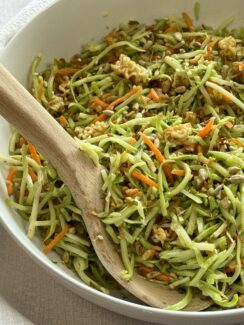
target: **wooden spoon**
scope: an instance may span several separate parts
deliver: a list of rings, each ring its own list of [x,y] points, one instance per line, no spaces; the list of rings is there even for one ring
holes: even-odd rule
[[[78,146],[74,140],[13,76],[0,64],[0,114],[20,132],[26,139],[30,140],[38,150],[56,169],[60,177],[69,188],[77,205],[83,212],[83,218],[91,240],[97,255],[103,265],[116,281],[135,296],[147,304],[156,307],[163,308],[169,305],[174,304],[183,298],[182,294],[163,285],[156,284],[146,280],[135,273],[132,279],[127,282],[123,280],[120,275],[124,268],[120,257],[115,247],[106,232],[99,218],[95,217],[93,211],[99,212],[103,211],[104,200],[101,191],[102,184],[101,173],[101,167],[95,167],[90,158],[79,150]],[[209,300],[204,299],[198,294],[187,307],[186,310],[198,311],[207,308],[210,304]]]

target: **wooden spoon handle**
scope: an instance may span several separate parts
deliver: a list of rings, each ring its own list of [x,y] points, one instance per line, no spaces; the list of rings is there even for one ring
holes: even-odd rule
[[[60,163],[69,156],[69,151],[73,151],[76,146],[75,142],[55,120],[33,97],[0,63],[0,96],[1,100],[0,107],[0,114],[7,120],[28,140],[30,139],[37,148],[44,156],[49,158],[50,162],[55,166]]]
[[[90,204],[94,210],[101,210],[102,206],[100,198],[101,184],[100,169],[95,167],[90,158],[79,150],[78,146],[73,139],[62,127],[34,98],[0,63],[0,114],[9,122],[28,140],[30,140],[40,153],[56,168],[58,173],[62,179],[70,188],[75,199],[79,198],[79,203],[84,211],[90,210]],[[96,196],[97,200],[91,202],[90,198]]]

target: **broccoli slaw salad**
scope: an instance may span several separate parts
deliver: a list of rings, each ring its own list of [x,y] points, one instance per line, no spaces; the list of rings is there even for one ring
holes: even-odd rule
[[[120,276],[127,282],[135,272],[151,281],[185,293],[183,300],[167,309],[180,310],[187,306],[195,293],[200,293],[212,302],[211,310],[244,307],[244,83],[244,28],[228,29],[232,19],[228,19],[216,29],[203,25],[196,28],[188,14],[183,13],[181,17],[169,17],[157,20],[151,25],[130,21],[109,32],[99,43],[87,43],[71,60],[56,59],[41,73],[38,68],[42,55],[37,55],[32,64],[33,95],[78,143],[81,150],[88,154],[96,165],[101,164],[105,207],[102,213],[94,213],[94,218],[100,218],[123,261],[124,269]],[[19,215],[28,221],[28,236],[31,240],[38,231],[43,240],[45,253],[55,250],[62,257],[62,262],[76,273],[84,283],[106,293],[118,286],[105,270],[95,254],[82,219],[82,211],[76,206],[68,188],[60,179],[55,170],[30,142],[14,130],[9,143],[10,157],[0,157],[3,169],[7,169],[6,185],[9,197],[5,202],[18,211]],[[199,9],[196,4],[195,14],[198,19]]]

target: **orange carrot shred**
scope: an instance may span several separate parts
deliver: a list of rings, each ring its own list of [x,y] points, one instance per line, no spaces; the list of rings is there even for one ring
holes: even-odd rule
[[[66,118],[62,115],[59,117],[59,121],[60,123],[63,127],[67,127],[68,126],[68,122]]]
[[[156,159],[161,163],[165,162],[163,161],[165,160],[163,155],[153,143],[145,134],[141,133],[141,135],[144,141],[152,151],[155,155]],[[163,170],[168,181],[171,183],[174,181],[173,177],[171,173],[168,165],[164,165],[163,168]]]
[[[173,169],[171,172],[171,174],[179,176],[184,176],[185,175],[185,171],[182,169]]]
[[[153,152],[155,155],[157,159],[160,163],[163,163],[165,159],[164,158],[164,157],[157,147],[154,144],[144,133],[139,134],[142,136],[143,140]]]
[[[63,230],[59,233],[56,236],[50,243],[43,248],[43,252],[46,254],[48,254],[50,250],[52,250],[65,235],[68,232],[69,228],[69,227],[66,223],[65,226]]]
[[[205,61],[206,60],[210,60],[212,56],[212,52],[214,47],[217,43],[219,40],[220,39],[216,39],[212,41],[211,41],[209,45],[208,44],[207,52],[204,56]]]
[[[41,163],[39,155],[38,155],[36,150],[34,146],[29,142],[28,143],[28,148],[31,155],[34,161],[35,160],[40,166],[41,164]]]
[[[99,122],[105,120],[107,117],[107,115],[103,113],[100,114],[100,115],[91,122],[91,124],[96,124],[94,123]]]
[[[67,75],[72,75],[78,71],[80,70],[75,68],[69,67],[65,67],[67,68],[62,68],[57,70],[56,73],[58,75],[64,76]]]
[[[133,89],[123,96],[115,100],[111,103],[109,105],[107,109],[113,109],[114,107],[115,106],[119,104],[133,95],[137,93],[140,89],[140,87],[134,87]]]
[[[21,148],[25,143],[25,139],[22,137],[21,136],[19,141]]]
[[[169,275],[165,274],[160,274],[156,276],[153,278],[159,281],[171,282],[169,281],[171,281],[171,277]]]
[[[232,122],[228,121],[225,123],[225,125],[228,129],[232,129],[234,125],[233,124]]]
[[[16,169],[13,167],[12,166],[9,170],[9,172],[7,176],[7,181],[11,181],[12,182],[15,175]]]
[[[13,167],[12,166],[9,170],[6,180],[6,184],[7,190],[9,196],[13,194],[13,181],[16,171],[17,170]]]
[[[30,175],[33,182],[36,182],[38,178],[36,174],[30,166],[28,169],[29,176]]]
[[[163,170],[168,181],[169,182],[172,184],[174,181],[173,175],[171,174],[170,167],[167,165],[163,165]]]
[[[232,142],[240,146],[240,147],[244,147],[244,142],[241,141],[235,138],[231,138],[227,139],[229,142]]]
[[[152,272],[153,268],[150,268],[143,265],[141,265],[140,267],[139,265],[138,271],[141,275],[145,276],[149,273]]]
[[[198,136],[200,136],[202,138],[206,137],[212,130],[213,129],[214,121],[216,119],[212,118],[211,118],[204,128],[200,131],[198,132]]]
[[[92,107],[101,106],[103,108],[107,108],[108,106],[108,104],[97,97],[93,100],[92,99],[91,106]]]
[[[244,72],[244,63],[242,62],[235,62],[232,64],[239,69],[239,71],[243,72],[242,71]]]
[[[152,88],[147,96],[148,98],[157,103],[158,102],[160,101],[160,98],[156,91],[153,89]]]
[[[169,24],[169,28],[168,26],[164,32],[167,33],[174,33],[178,31],[176,30],[178,30],[176,25],[175,24],[171,24],[170,26]]]
[[[6,182],[7,191],[9,196],[11,196],[13,193],[13,183],[11,182]]]
[[[117,61],[118,60],[118,56],[112,55],[108,55],[106,56],[102,59],[106,62],[112,63]]]
[[[135,170],[132,172],[132,176],[138,180],[152,187],[158,188],[158,185],[153,181],[149,178],[141,173]]]
[[[222,99],[228,103],[230,104],[234,102],[228,97],[222,94],[221,95]]]
[[[123,96],[115,100],[108,105],[106,109],[109,110],[113,110],[114,107],[122,102],[136,93],[140,90],[140,87],[134,87],[133,89]],[[95,124],[96,122],[105,120],[107,117],[107,115],[103,113],[100,114],[100,115],[91,122],[91,124]]]
[[[223,100],[227,102],[228,103],[233,103],[233,101],[228,97],[222,94],[218,93],[218,94],[221,98]],[[211,95],[214,95],[215,92],[213,88],[209,87],[207,87],[207,89],[208,93],[212,96],[210,96],[213,101],[215,100],[214,96]]]
[[[182,15],[183,18],[190,32],[193,32],[194,30],[193,23],[191,18],[187,13],[183,12]]]

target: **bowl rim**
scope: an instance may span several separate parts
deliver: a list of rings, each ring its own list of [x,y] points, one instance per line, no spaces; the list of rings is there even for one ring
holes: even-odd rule
[[[224,310],[210,311],[177,311],[158,308],[132,302],[106,294],[87,285],[77,278],[76,279],[65,273],[60,267],[58,268],[48,262],[48,260],[34,253],[31,247],[27,242],[23,242],[19,233],[14,233],[9,222],[2,216],[0,210],[0,222],[15,241],[33,260],[50,274],[54,278],[63,283],[68,288],[70,284],[77,287],[90,294],[90,296],[97,297],[101,300],[110,302],[118,306],[122,305],[128,308],[132,311],[136,311],[150,314],[155,314],[158,316],[167,316],[167,318],[176,317],[180,319],[184,318],[207,319],[215,319],[221,317],[229,316],[228,318],[232,316],[243,315],[244,313],[244,309],[242,308]],[[62,3],[69,0],[53,0],[53,2],[49,4],[36,15],[29,20],[29,22],[19,29],[17,33],[10,39],[4,48],[0,51],[0,60],[19,36],[23,34],[30,26],[28,25],[34,24],[36,19],[44,15],[50,9],[62,5]],[[39,249],[32,241],[28,239],[29,242],[34,245],[39,251]],[[103,306],[103,308],[109,309],[109,307]],[[134,316],[130,316],[138,319],[136,315]],[[116,313],[120,313],[119,309]],[[87,299],[83,296],[84,299]]]

